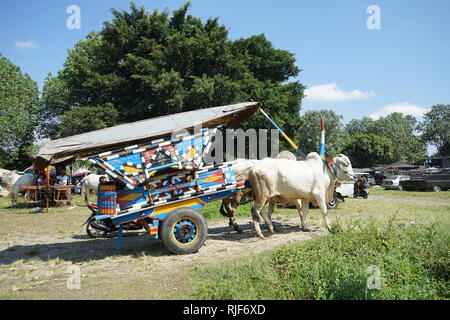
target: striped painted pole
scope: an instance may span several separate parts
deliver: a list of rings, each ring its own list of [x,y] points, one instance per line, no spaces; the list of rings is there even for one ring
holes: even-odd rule
[[[298,151],[299,150],[297,145],[291,140],[277,124],[268,116],[262,108],[259,109],[262,113],[274,126],[281,134],[292,147]]]
[[[325,158],[325,134],[324,119],[321,119],[321,137],[320,144],[319,155],[323,158]]]

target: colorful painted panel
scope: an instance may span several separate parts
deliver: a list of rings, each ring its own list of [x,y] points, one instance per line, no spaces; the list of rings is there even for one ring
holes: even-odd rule
[[[121,149],[103,153],[90,159],[95,163],[104,169],[112,178],[121,180],[131,189],[140,184],[142,184],[159,174],[162,169],[166,173],[168,169],[178,170],[183,169],[197,169],[203,167],[203,153],[208,152],[211,145],[211,140],[217,129],[204,129],[190,136],[178,137],[172,140],[168,139],[159,139],[145,145],[136,145]]]
[[[126,208],[138,204],[147,204],[149,200],[149,198],[148,191],[143,187],[139,187],[132,190],[123,190],[118,193],[117,198],[117,202],[122,210]]]
[[[167,200],[178,195],[182,195],[188,193],[192,193],[196,192],[195,187],[197,183],[194,179],[192,174],[188,172],[188,174],[168,176],[162,179],[150,181],[148,184],[148,187],[150,191],[150,195],[154,201]]]
[[[162,146],[142,152],[142,164],[145,165],[145,168],[154,168],[169,164],[178,165],[178,159],[176,155],[174,146],[170,144],[171,145]]]

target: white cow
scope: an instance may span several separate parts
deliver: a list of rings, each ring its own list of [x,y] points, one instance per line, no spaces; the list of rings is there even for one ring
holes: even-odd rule
[[[0,183],[2,187],[3,192],[3,196],[9,196],[11,202],[11,206],[14,207],[17,205],[18,193],[25,193],[25,191],[20,191],[20,187],[25,186],[32,186],[34,181],[34,175],[32,174],[19,175],[16,171],[11,171],[3,169],[0,169]]]
[[[97,194],[98,192],[98,186],[100,181],[99,181],[101,177],[106,177],[107,181],[108,179],[109,181],[108,176],[104,175],[90,174],[85,177],[81,180],[82,186],[81,193],[85,198],[86,203],[90,203],[89,198],[90,194],[92,193]]]
[[[259,237],[264,239],[259,225],[260,217],[264,219],[270,231],[273,232],[273,228],[270,220],[263,211],[265,204],[271,200],[283,198],[284,200],[297,199],[301,199],[301,212],[300,216],[302,228],[306,230],[306,217],[309,207],[309,202],[317,202],[321,210],[326,228],[331,230],[327,215],[327,208],[326,204],[332,199],[336,183],[353,178],[353,171],[351,163],[348,157],[342,154],[338,155],[332,163],[325,163],[318,153],[314,152],[307,155],[306,161],[294,161],[282,159],[274,159],[268,158],[261,161],[250,170],[249,178],[255,198],[255,202],[252,211],[253,220],[256,232]]]

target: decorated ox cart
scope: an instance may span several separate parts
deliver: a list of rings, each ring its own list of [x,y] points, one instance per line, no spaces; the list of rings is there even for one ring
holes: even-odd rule
[[[103,170],[110,181],[101,181],[99,185],[97,206],[90,206],[94,213],[87,221],[87,233],[93,237],[100,237],[111,231],[118,231],[116,246],[119,250],[123,230],[144,228],[155,239],[161,239],[166,247],[174,253],[194,253],[204,244],[207,233],[206,221],[199,211],[206,203],[231,196],[236,191],[245,188],[244,181],[237,181],[232,170],[233,162],[215,162],[208,159],[215,134],[219,126],[234,128],[254,114],[261,107],[257,101],[233,105],[203,109],[150,119],[91,132],[71,137],[51,141],[42,146],[37,155],[36,165],[43,167],[55,159],[69,159],[81,155],[91,154],[90,161]]]

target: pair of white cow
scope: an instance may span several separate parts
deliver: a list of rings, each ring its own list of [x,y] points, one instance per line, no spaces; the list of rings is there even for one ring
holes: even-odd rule
[[[314,152],[308,154],[305,161],[293,161],[289,159],[277,159],[267,158],[259,161],[245,162],[235,165],[233,169],[237,177],[249,180],[255,201],[252,210],[253,223],[257,234],[260,238],[264,239],[259,223],[262,217],[271,233],[273,228],[270,216],[274,208],[275,202],[293,202],[299,210],[302,229],[307,230],[306,219],[310,202],[319,205],[327,229],[331,231],[331,227],[327,215],[327,203],[332,199],[335,187],[342,181],[354,178],[351,162],[346,155],[340,154],[331,162],[324,162],[318,153]],[[269,202],[269,215],[263,212],[263,208]]]

